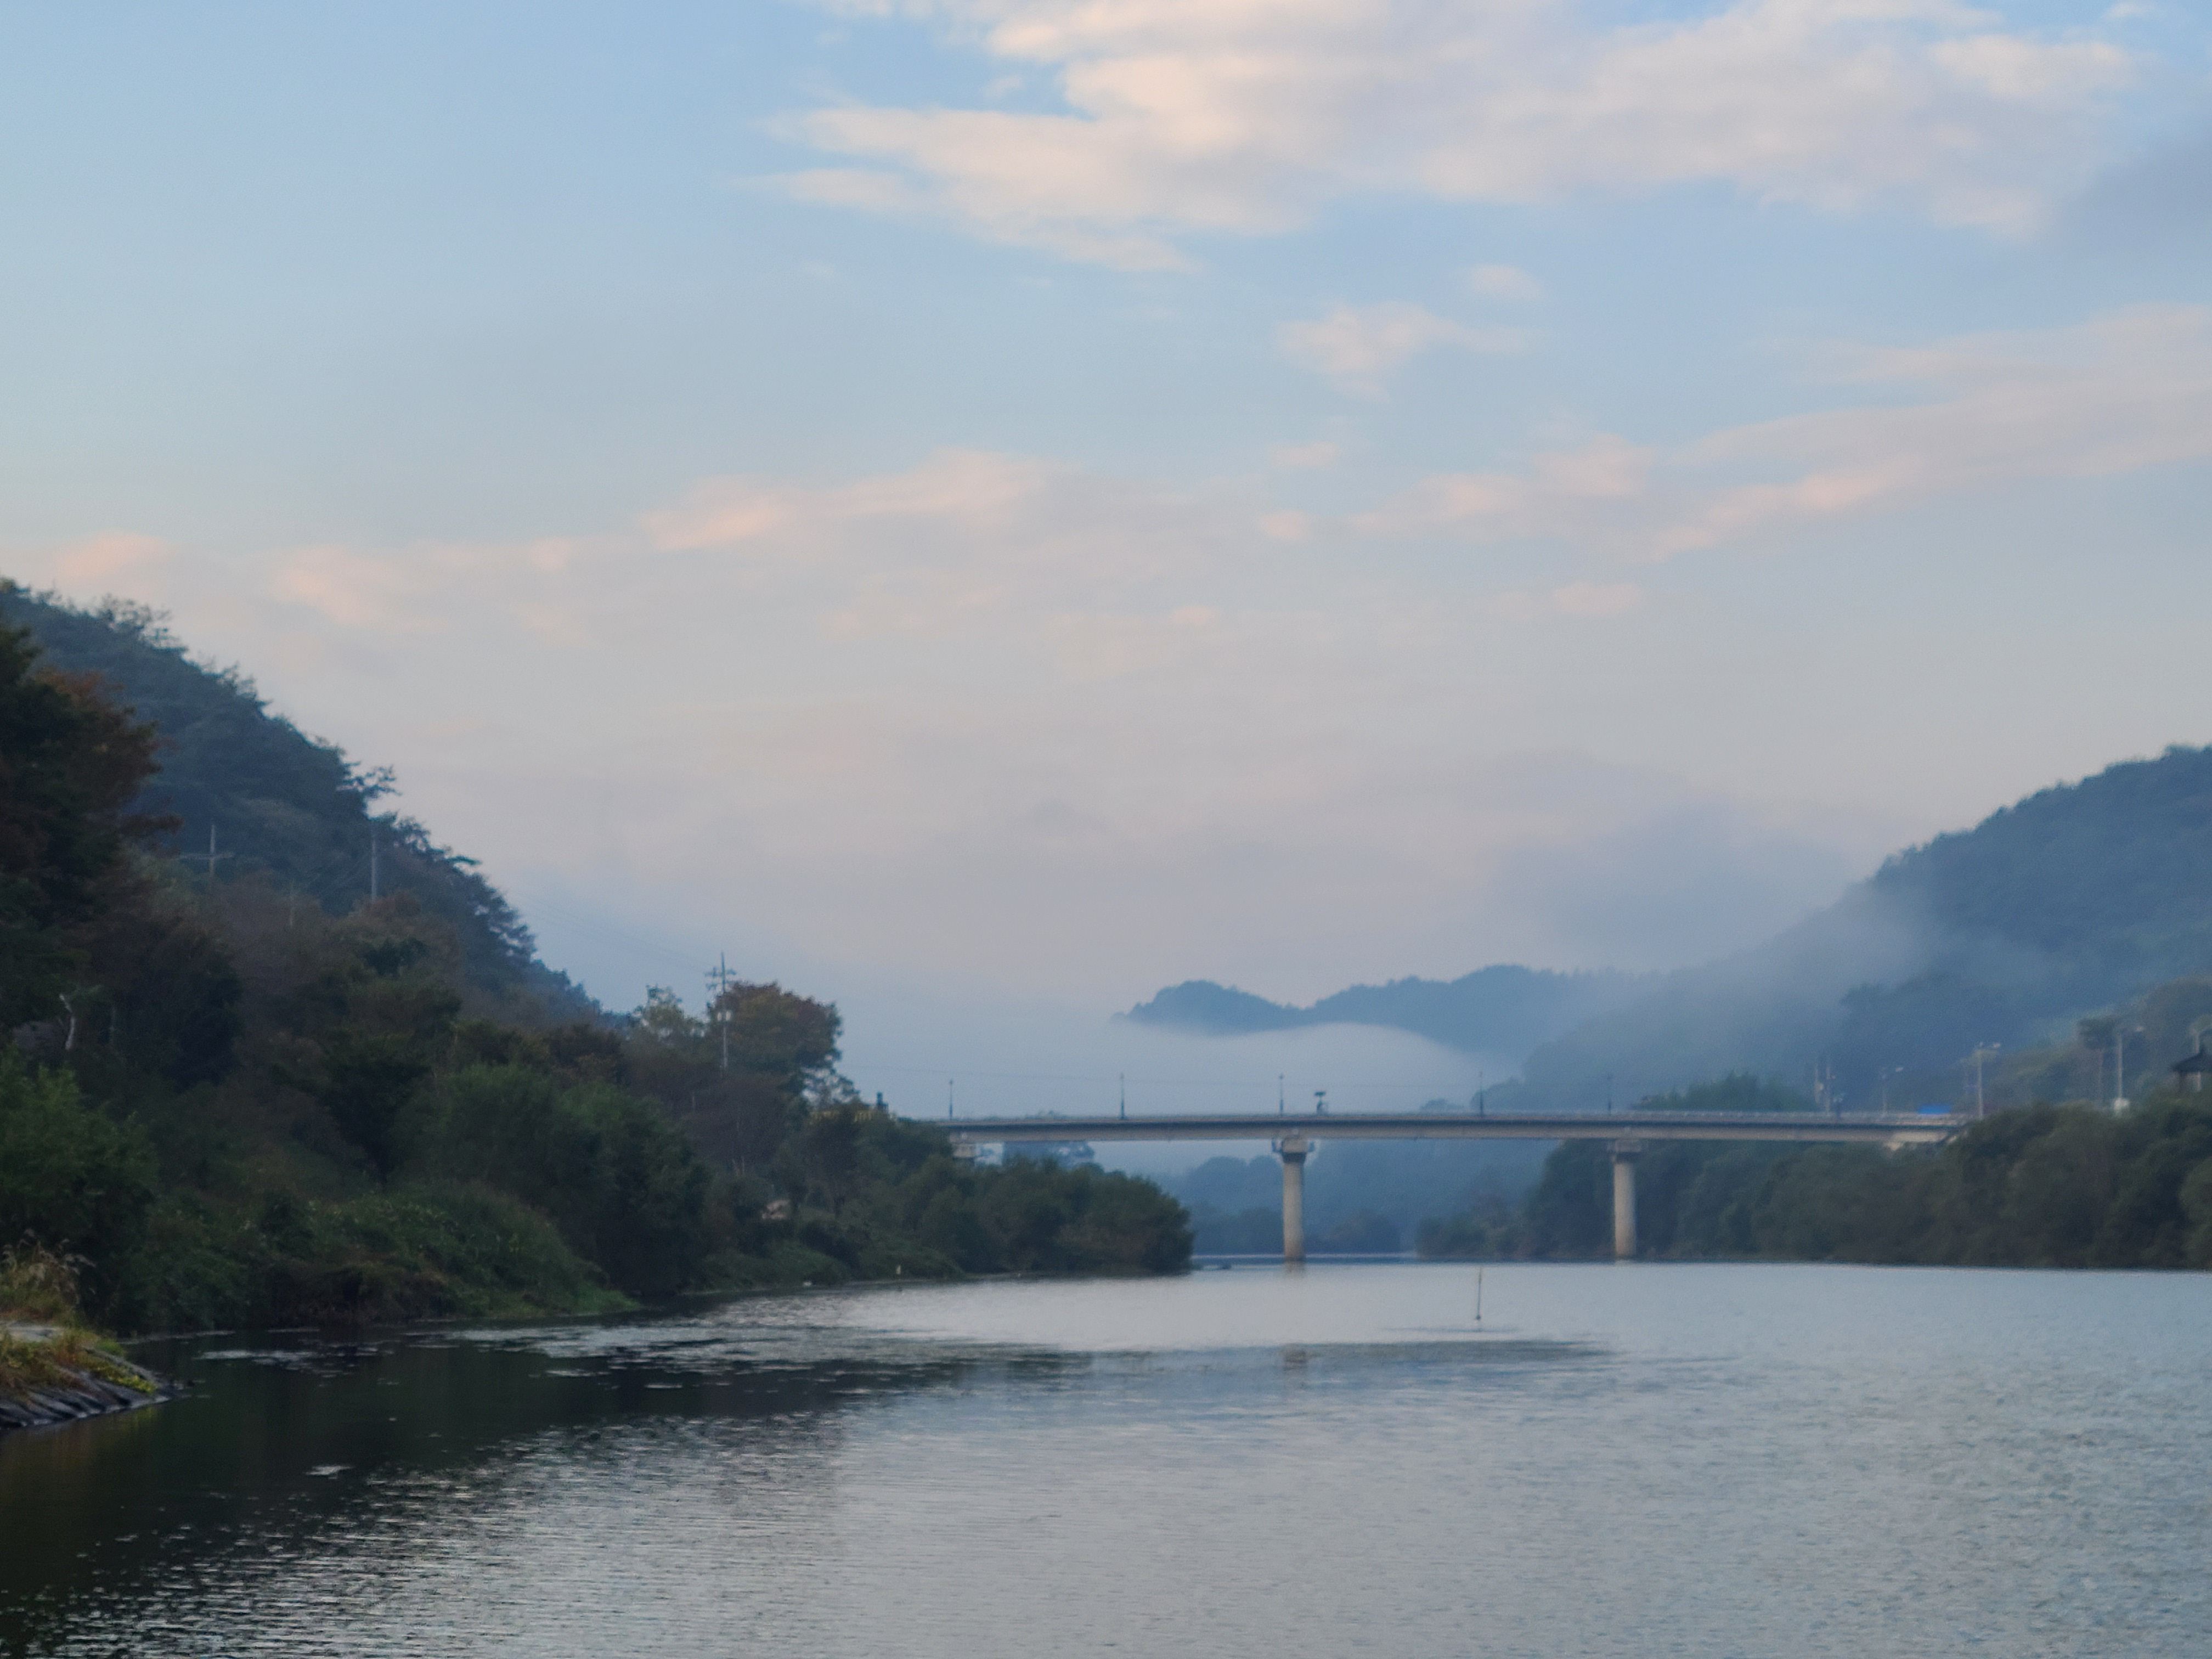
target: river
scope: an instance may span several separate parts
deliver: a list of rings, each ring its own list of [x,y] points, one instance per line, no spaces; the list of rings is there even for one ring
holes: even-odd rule
[[[2186,1655],[2212,1648],[2212,1277],[1750,1266],[1491,1266],[1478,1329],[1473,1267],[1382,1263],[1206,1271],[1170,1280],[994,1283],[741,1299],[670,1316],[332,1338],[223,1336],[148,1349],[194,1391],[157,1410],[0,1440],[0,1650],[12,1655],[710,1656],[1595,1656]]]

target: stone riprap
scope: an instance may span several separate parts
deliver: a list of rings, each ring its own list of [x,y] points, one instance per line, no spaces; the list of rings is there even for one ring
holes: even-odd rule
[[[112,1356],[103,1355],[101,1370],[120,1375],[103,1375],[83,1367],[57,1364],[52,1379],[18,1389],[0,1389],[0,1434],[15,1429],[56,1425],[90,1417],[131,1410],[175,1396],[178,1389]],[[0,1323],[0,1332],[20,1341],[44,1344],[59,1334],[54,1327]]]

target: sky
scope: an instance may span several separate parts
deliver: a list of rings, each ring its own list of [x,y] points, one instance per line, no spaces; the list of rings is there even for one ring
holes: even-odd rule
[[[1741,946],[1829,900],[1888,852],[2116,760],[2212,738],[2203,694],[2212,446],[2212,18],[2183,3],[1882,0],[764,0],[759,4],[85,4],[0,10],[0,570],[81,601],[111,592],[161,606],[200,655],[244,667],[298,725],[399,775],[401,803],[511,893],[553,960],[618,1008],[658,981],[696,997],[708,962],[839,999],[863,1084],[967,1071],[1119,1077],[1138,1038],[1103,1017],[1190,976],[1302,1001],[1352,982],[1484,966],[1667,968]],[[1407,1092],[1468,1067],[1416,1046],[1343,1059]],[[1235,1057],[1240,1089],[1290,1063],[1274,1048]],[[1159,1075],[1225,1060],[1137,1052]]]

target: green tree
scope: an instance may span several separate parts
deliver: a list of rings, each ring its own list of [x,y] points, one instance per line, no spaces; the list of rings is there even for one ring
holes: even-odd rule
[[[80,1280],[89,1311],[100,1312],[114,1301],[155,1194],[156,1166],[143,1136],[84,1104],[72,1075],[61,1070],[32,1073],[17,1055],[0,1052],[0,1236],[10,1249],[25,1240],[84,1263]]]
[[[0,1024],[67,1018],[60,999],[89,965],[84,934],[121,896],[130,846],[163,828],[161,821],[131,812],[130,805],[155,768],[155,732],[107,702],[90,678],[64,677],[43,665],[27,631],[0,622]]]

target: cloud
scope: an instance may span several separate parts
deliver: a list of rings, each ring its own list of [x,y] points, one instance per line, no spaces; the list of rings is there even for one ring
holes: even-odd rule
[[[172,550],[167,543],[151,536],[120,531],[101,533],[73,544],[60,551],[52,566],[55,580],[64,586],[79,588],[103,586],[125,577],[142,581],[172,558]]]
[[[1485,539],[1613,540],[1625,520],[1631,522],[1648,510],[1656,452],[1606,434],[1574,448],[1539,454],[1521,473],[1499,471],[1434,476],[1388,506],[1354,520],[1356,528],[1371,534],[1414,533],[1443,527]]]
[[[1489,615],[1516,623],[1533,623],[1549,616],[1583,618],[1603,618],[1623,615],[1640,606],[1645,597],[1643,588],[1632,583],[1600,583],[1583,579],[1540,593],[1524,589],[1510,589],[1492,597],[1484,607]]]
[[[1483,540],[1556,540],[1650,560],[1948,496],[2056,478],[2094,478],[2212,458],[2212,307],[2170,306],[2134,308],[2059,330],[1969,336],[1917,349],[1856,349],[1830,354],[1838,379],[1887,399],[1728,428],[1665,453],[1610,435],[1535,459],[1525,470],[1437,476],[1356,523],[1370,534],[1447,530]]]
[[[1716,957],[1762,939],[1833,899],[1858,870],[1851,858],[1811,824],[1796,824],[1723,798],[1700,797],[1683,786],[1644,780],[1645,799],[1597,814],[1595,830],[1562,823],[1557,835],[1516,843],[1501,857],[1487,896],[1498,925],[1556,939],[1567,959],[1653,969]]]
[[[270,588],[280,599],[313,609],[332,622],[350,629],[430,628],[439,626],[435,614],[414,604],[438,585],[429,574],[403,558],[365,556],[340,546],[325,545],[299,549],[284,556],[273,573]]]
[[[650,607],[707,589],[754,616],[781,615],[786,638],[938,640],[1032,626],[1072,638],[1065,617],[1097,615],[1123,631],[1141,623],[1188,629],[1193,618],[1215,615],[1198,589],[1215,573],[1256,560],[1267,541],[1303,538],[1310,521],[1232,490],[1182,490],[1004,453],[946,449],[903,470],[822,483],[740,474],[703,480],[671,505],[641,513],[629,529],[518,543],[424,544],[374,550],[333,544],[284,549],[268,556],[262,584],[271,600],[351,636],[504,627],[562,647],[613,645],[653,632]],[[1111,653],[1086,653],[1087,675]]]
[[[1364,307],[1339,306],[1322,318],[1285,324],[1278,332],[1279,343],[1287,356],[1331,380],[1343,391],[1377,397],[1387,374],[1415,356],[1442,347],[1491,354],[1515,352],[1524,348],[1527,337],[1517,331],[1474,328],[1450,321],[1410,302],[1393,301]]]
[[[1527,271],[1509,264],[1488,264],[1475,266],[1468,271],[1467,279],[1469,289],[1481,297],[1515,301],[1531,301],[1542,298],[1545,291],[1541,283]]]
[[[819,489],[742,476],[714,479],[696,486],[679,506],[644,514],[643,526],[653,545],[665,551],[776,544],[789,550],[836,527],[872,520],[927,520],[981,530],[1004,525],[1066,475],[1042,462],[994,453],[948,449],[909,471]]]
[[[1334,466],[1341,458],[1341,446],[1332,441],[1318,441],[1302,444],[1276,446],[1269,453],[1270,465],[1279,469],[1297,471],[1325,469]]]
[[[1304,223],[1331,200],[1389,194],[1449,201],[1524,204],[1575,194],[1717,183],[1754,200],[1845,212],[1892,203],[1942,222],[2014,233],[2032,227],[2106,155],[2105,118],[2136,66],[2121,48],[2080,29],[2053,38],[2004,27],[1990,14],[1950,0],[1743,0],[1688,19],[1607,23],[1570,4],[1391,0],[916,0],[894,6],[868,1],[840,9],[918,17],[994,58],[1056,76],[1060,112],[843,106],[790,117],[787,136],[850,164],[793,174],[787,186],[809,200],[949,220],[981,236],[1129,269],[1169,269],[1186,261],[1176,240],[1191,233],[1269,234]]]
[[[1632,583],[1600,583],[1580,580],[1553,590],[1550,597],[1553,607],[1564,615],[1588,617],[1603,617],[1621,615],[1637,607],[1644,599],[1643,590]]]
[[[270,594],[283,605],[310,609],[344,630],[374,633],[437,632],[452,627],[454,617],[494,596],[527,595],[535,579],[555,578],[592,553],[591,544],[572,538],[544,538],[503,544],[428,543],[371,553],[335,544],[285,549],[271,558],[265,580]],[[557,614],[526,596],[506,608],[542,639],[574,641],[582,636],[580,618]]]
[[[1519,849],[1628,832],[1685,793],[1590,762],[1533,779],[1499,751],[1578,741],[1572,722],[1638,643],[1634,585],[1559,570],[1510,603],[1360,556],[1326,519],[1267,533],[1273,503],[1250,481],[1180,489],[992,451],[948,451],[872,475],[812,479],[741,474],[711,480],[627,521],[544,540],[288,547],[201,565],[178,630],[199,650],[246,660],[279,708],[364,758],[399,766],[407,805],[524,899],[550,871],[605,891],[659,893],[672,926],[802,942],[808,957],[1126,1005],[1164,980],[1200,971],[1327,988],[1364,975],[1461,972],[1499,956],[1559,960],[1589,939],[1656,959],[1673,949],[1656,923],[1597,933],[1563,864],[1520,895],[1498,885]],[[1553,488],[1616,489],[1622,463],[1599,455],[1556,464]],[[1606,843],[1598,851],[1623,889],[1674,878]],[[1576,696],[1529,696],[1563,662]],[[799,972],[781,946],[758,957],[763,971]]]

